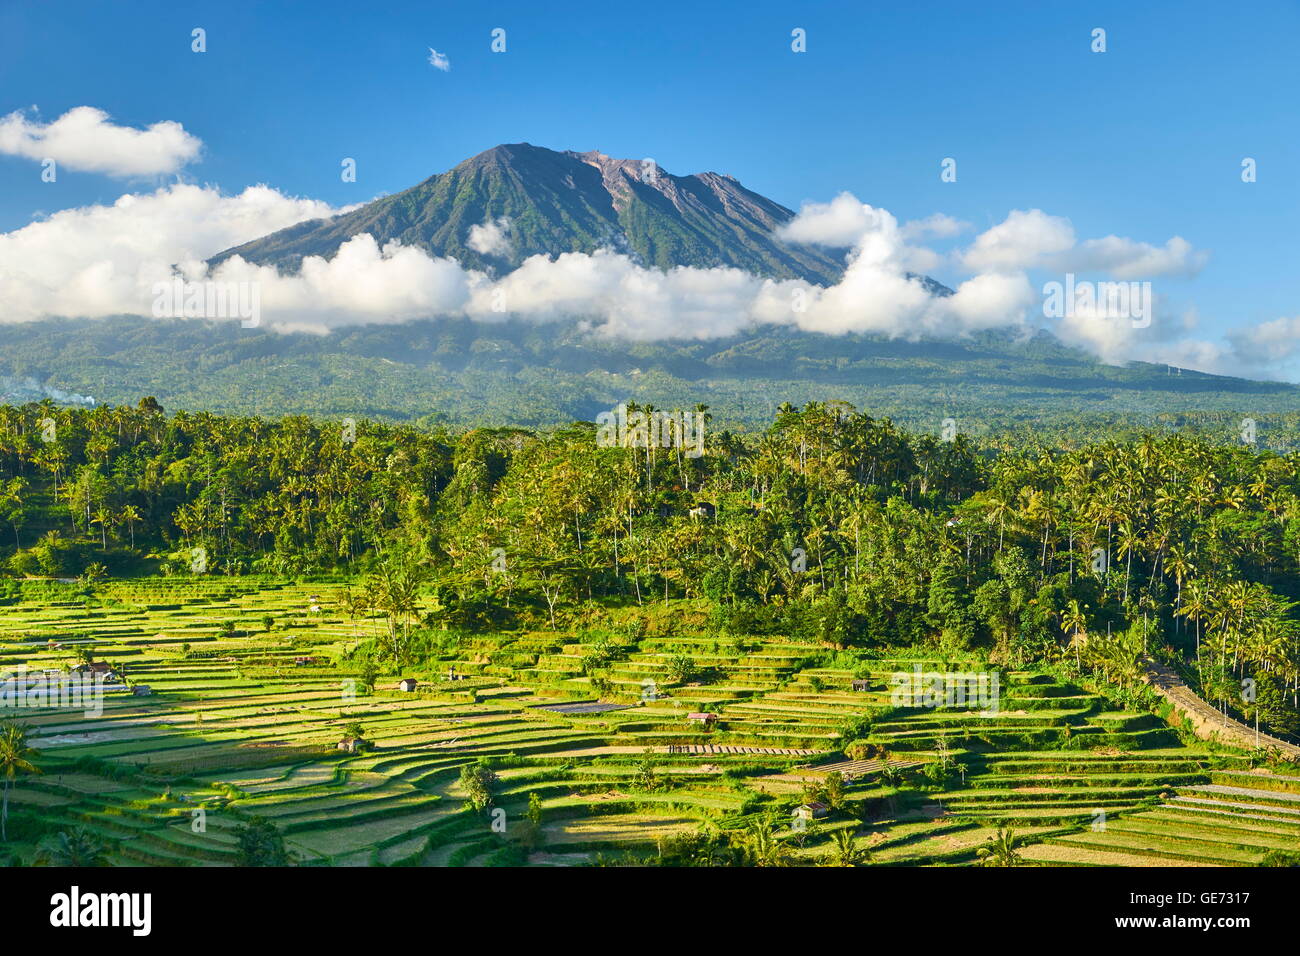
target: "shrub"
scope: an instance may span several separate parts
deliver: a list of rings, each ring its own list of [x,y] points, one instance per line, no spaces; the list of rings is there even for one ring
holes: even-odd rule
[[[1300,852],[1287,851],[1278,849],[1269,851],[1262,859],[1260,865],[1266,867],[1300,867]]]
[[[692,658],[681,654],[672,656],[665,664],[665,676],[670,683],[687,683],[697,678],[700,672],[699,667]]]
[[[248,824],[236,828],[234,832],[239,845],[239,864],[245,866],[270,867],[289,866],[293,858],[285,846],[283,836],[275,824],[260,817],[252,817]]]
[[[494,790],[499,779],[484,760],[480,760],[475,763],[464,766],[460,774],[460,784],[466,793],[469,804],[477,811],[481,811],[493,802]]]

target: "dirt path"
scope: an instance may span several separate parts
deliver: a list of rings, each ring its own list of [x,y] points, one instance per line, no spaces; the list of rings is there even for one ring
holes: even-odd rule
[[[865,760],[848,760],[811,767],[800,767],[787,776],[808,779],[820,778],[832,772],[839,772],[847,781],[880,770],[886,763],[877,758]],[[908,769],[923,765],[923,761],[919,759],[892,759],[888,764],[901,769]]]
[[[1172,669],[1147,661],[1147,681],[1161,696],[1172,704],[1176,712],[1186,717],[1190,722],[1197,737],[1247,749],[1255,749],[1257,745],[1261,748],[1274,747],[1293,757],[1300,757],[1300,746],[1283,741],[1261,732],[1257,739],[1255,729],[1229,718],[1195,694]]]
[[[783,748],[769,748],[739,745],[679,745],[675,753],[689,755],[736,755],[757,754],[777,756],[813,756],[822,752],[809,749]],[[639,754],[648,749],[655,753],[666,754],[670,752],[668,745],[635,746],[615,745],[601,746],[554,752],[556,756],[572,757],[623,754]]]

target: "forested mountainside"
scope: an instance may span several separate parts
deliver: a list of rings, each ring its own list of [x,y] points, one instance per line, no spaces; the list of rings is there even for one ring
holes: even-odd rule
[[[1235,439],[1243,417],[1256,420],[1259,444],[1276,449],[1296,448],[1300,388],[1281,382],[1258,382],[1146,364],[1108,366],[1044,333],[1028,339],[991,331],[959,341],[903,341],[863,335],[832,336],[773,328],[717,340],[628,343],[591,336],[570,323],[482,323],[453,319],[351,328],[324,335],[241,328],[238,323],[125,318],[0,325],[0,400],[133,403],[143,394],[154,395],[168,409],[232,414],[345,416],[466,426],[520,425],[546,428],[586,419],[628,398],[666,408],[707,403],[721,426],[752,431],[763,429],[781,404],[840,399],[917,431],[938,432],[942,419],[952,417],[963,432],[989,439],[1015,432],[1070,441],[1183,427]]]

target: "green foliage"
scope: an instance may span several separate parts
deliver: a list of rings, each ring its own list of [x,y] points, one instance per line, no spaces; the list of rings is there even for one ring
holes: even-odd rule
[[[474,810],[481,812],[493,803],[495,789],[498,783],[498,778],[485,760],[480,760],[461,768],[459,780],[461,789],[465,792],[467,801]]]
[[[35,865],[61,867],[103,867],[111,865],[108,860],[108,849],[101,839],[83,827],[78,827],[48,835],[39,842],[34,861]]]
[[[1275,849],[1265,854],[1260,863],[1263,867],[1300,867],[1300,852]]]
[[[239,864],[243,866],[270,867],[290,866],[294,860],[293,855],[285,847],[283,835],[273,822],[260,817],[253,817],[247,823],[235,828],[234,835],[237,839]]]
[[[988,867],[1014,867],[1023,864],[1023,858],[1017,849],[1019,844],[1012,829],[999,826],[995,835],[975,852],[980,865]]]
[[[40,756],[39,751],[29,746],[25,727],[14,722],[0,723],[0,786],[3,790],[0,806],[0,841],[8,841],[9,793],[20,777],[41,773],[35,761]]]
[[[535,791],[529,793],[529,803],[524,815],[523,830],[520,839],[521,845],[529,850],[535,850],[541,847],[545,840],[543,828],[544,813],[539,795]]]
[[[644,751],[642,759],[638,763],[633,785],[637,789],[651,794],[665,787],[665,782],[659,777],[653,751],[648,748]]]
[[[686,655],[679,654],[671,656],[664,664],[664,675],[667,682],[678,684],[688,683],[699,679],[701,668],[692,657]]]
[[[852,831],[848,829],[841,829],[833,832],[831,836],[832,850],[827,859],[827,865],[841,867],[854,867],[864,865],[870,861],[871,853],[870,848],[857,846]]]
[[[846,788],[844,779],[842,774],[838,772],[831,772],[825,776],[823,787],[824,800],[832,809],[839,810],[844,808],[846,797]]]

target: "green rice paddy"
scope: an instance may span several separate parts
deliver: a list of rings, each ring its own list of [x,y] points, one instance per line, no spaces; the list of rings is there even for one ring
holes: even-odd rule
[[[387,625],[377,619],[352,620],[340,610],[340,585],[245,578],[159,578],[104,583],[89,599],[74,586],[29,580],[18,603],[0,609],[0,671],[68,667],[84,642],[148,696],[110,684],[99,716],[71,708],[0,706],[0,717],[25,723],[42,773],[21,778],[11,792],[11,851],[26,863],[42,834],[81,825],[101,839],[118,865],[232,865],[240,860],[234,830],[255,816],[274,822],[299,864],[349,866],[548,866],[648,859],[673,837],[705,827],[741,832],[758,816],[774,820],[793,864],[826,861],[836,830],[847,830],[878,865],[969,865],[1000,826],[1014,828],[1025,863],[1086,866],[1255,865],[1271,850],[1300,850],[1300,777],[1293,767],[1269,767],[1245,754],[1188,744],[1152,714],[1132,712],[1048,673],[1004,671],[999,708],[890,708],[890,675],[917,665],[951,671],[974,663],[881,656],[855,671],[818,666],[824,649],[760,638],[737,641],[705,634],[644,637],[593,676],[583,669],[591,648],[579,634],[540,632],[473,636],[435,665],[381,675],[371,693],[347,653]],[[789,812],[833,770],[848,780],[842,805],[796,831]],[[487,759],[499,778],[490,813],[469,810],[459,780],[464,765]],[[541,837],[524,848],[518,841],[530,795],[542,801]],[[670,681],[671,662],[685,656],[710,675],[707,683]],[[356,722],[373,748],[353,754],[336,746]],[[844,738],[846,726],[870,713],[855,742]],[[937,764],[946,767],[942,784],[920,774]],[[418,679],[414,693],[396,690],[399,676]],[[709,726],[686,715],[716,713]]]

